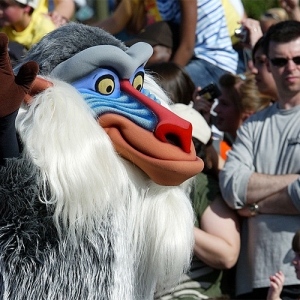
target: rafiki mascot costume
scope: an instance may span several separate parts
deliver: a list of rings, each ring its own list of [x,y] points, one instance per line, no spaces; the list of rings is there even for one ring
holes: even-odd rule
[[[191,138],[191,124],[176,116],[167,109],[167,97],[142,67],[153,52],[151,46],[140,42],[129,48],[101,29],[80,24],[70,23],[50,33],[31,49],[24,61],[14,72],[10,68],[7,51],[7,37],[0,34],[0,151],[2,162],[0,169],[0,269],[2,277],[2,299],[59,300],[138,299],[142,300],[153,299],[155,293],[171,287],[188,268],[193,241],[193,213],[188,199],[180,185],[203,169],[203,162],[196,157]]]

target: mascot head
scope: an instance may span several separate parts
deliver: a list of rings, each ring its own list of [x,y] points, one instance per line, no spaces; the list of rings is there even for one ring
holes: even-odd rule
[[[83,97],[101,126],[107,133],[119,155],[133,163],[141,169],[155,182],[162,185],[177,185],[201,171],[203,167],[203,163],[196,155],[191,139],[192,128],[190,123],[176,116],[164,107],[167,103],[159,97],[160,92],[158,87],[152,84],[155,90],[147,88],[147,81],[151,83],[151,78],[144,72],[144,66],[152,52],[152,47],[144,43],[138,43],[127,49],[124,44],[100,29],[77,24],[69,24],[49,34],[39,43],[32,48],[26,59],[38,62],[41,76],[49,76],[67,82],[77,89]]]

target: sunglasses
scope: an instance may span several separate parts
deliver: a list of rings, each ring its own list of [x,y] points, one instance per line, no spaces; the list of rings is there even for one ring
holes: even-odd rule
[[[296,65],[300,66],[300,56],[297,56],[290,59],[284,58],[274,58],[270,59],[271,62],[273,66],[279,67],[283,67],[287,64],[289,60],[292,60]]]

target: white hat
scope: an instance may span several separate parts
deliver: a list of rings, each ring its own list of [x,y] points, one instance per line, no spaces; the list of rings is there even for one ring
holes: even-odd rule
[[[170,106],[172,111],[180,117],[188,121],[192,124],[193,129],[192,130],[192,136],[196,138],[205,145],[210,140],[211,134],[211,130],[209,126],[201,114],[193,108],[192,107],[192,102],[188,105],[187,105],[180,103],[176,103]]]
[[[16,2],[26,5],[27,5],[35,9],[35,7],[36,9],[38,5],[40,0],[16,0]]]

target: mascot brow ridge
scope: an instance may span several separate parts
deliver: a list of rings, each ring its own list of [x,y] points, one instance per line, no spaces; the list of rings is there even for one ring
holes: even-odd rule
[[[0,201],[1,213],[0,236],[1,299],[83,299],[142,300],[153,299],[155,293],[170,289],[188,269],[193,245],[193,211],[182,184],[203,170],[203,162],[196,156],[191,137],[191,124],[170,112],[168,99],[149,74],[145,73],[144,66],[152,52],[151,46],[141,42],[128,48],[121,42],[101,29],[81,24],[69,23],[48,34],[30,50],[22,63],[12,71],[7,52],[7,37],[0,33],[0,81],[5,82],[0,89]]]

